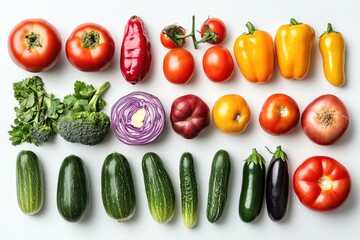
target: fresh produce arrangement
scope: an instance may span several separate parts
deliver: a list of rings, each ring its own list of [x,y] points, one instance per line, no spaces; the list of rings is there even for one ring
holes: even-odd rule
[[[103,111],[106,101],[101,97],[110,86],[110,82],[105,82],[97,88],[79,80],[74,83],[73,93],[65,96],[62,101],[45,90],[43,81],[38,75],[13,83],[14,97],[20,105],[14,108],[16,117],[9,133],[11,144],[31,143],[40,146],[58,133],[67,142],[91,146],[101,143],[111,129],[121,144],[140,146],[152,143],[160,137],[167,123],[166,118],[167,112],[161,100],[154,94],[139,90],[124,94],[113,104],[109,115]],[[190,32],[178,24],[168,24],[160,31],[160,42],[168,51],[162,60],[162,72],[169,83],[180,86],[189,83],[194,76],[196,61],[193,55],[200,44],[208,44],[202,57],[202,68],[204,75],[212,82],[226,84],[233,76],[235,69],[233,54],[238,68],[247,82],[265,84],[271,80],[277,63],[282,79],[305,79],[310,69],[315,33],[313,27],[290,18],[290,24],[280,26],[274,38],[266,31],[256,29],[250,21],[245,24],[249,31],[238,36],[233,44],[232,52],[222,45],[228,33],[225,23],[219,18],[209,17],[202,23],[199,32],[195,28],[195,17],[193,15]],[[335,209],[342,205],[348,197],[351,189],[351,177],[346,167],[336,160],[327,156],[313,156],[305,160],[294,172],[291,186],[288,155],[278,145],[266,167],[266,159],[254,148],[243,164],[241,187],[238,212],[241,220],[246,223],[255,221],[261,213],[264,202],[270,219],[275,222],[283,220],[286,216],[289,204],[289,190],[293,188],[301,203],[311,210],[322,212]],[[300,123],[304,133],[313,143],[326,146],[334,144],[348,131],[350,124],[350,114],[344,102],[334,94],[322,94],[308,104],[302,112],[295,99],[285,93],[274,93],[267,97],[258,116],[258,124],[268,135],[279,136],[289,133]],[[211,120],[217,129],[226,134],[240,134],[245,131],[254,114],[245,98],[239,94],[229,93],[218,97],[211,108],[200,96],[190,94],[174,97],[168,115],[173,132],[188,140],[196,138],[211,126]],[[61,38],[56,28],[43,19],[27,19],[15,26],[8,36],[9,55],[16,65],[29,72],[50,71],[58,61],[61,51]],[[119,222],[131,221],[137,209],[134,183],[130,163],[125,156],[117,152],[112,152],[106,156],[101,169],[101,196],[105,213],[111,218]],[[106,71],[113,59],[116,45],[109,30],[95,23],[84,23],[75,28],[66,41],[65,52],[69,63],[75,68],[84,72]],[[84,218],[90,205],[90,192],[89,179],[84,160],[73,154],[65,157],[59,169],[57,192],[57,206],[59,214],[68,222],[78,222]],[[167,163],[155,152],[147,152],[142,156],[141,167],[149,212],[156,222],[165,224],[171,221],[175,214],[177,197],[172,178],[166,168]],[[120,50],[120,71],[126,82],[136,85],[144,81],[153,66],[151,43],[144,22],[139,16],[132,15],[126,23]],[[43,170],[36,154],[29,150],[21,150],[16,158],[16,185],[18,205],[22,212],[29,216],[41,211],[44,198]],[[207,195],[206,217],[209,223],[217,223],[223,215],[229,193],[229,186],[232,163],[228,152],[220,148],[212,158]],[[341,33],[334,32],[329,22],[326,32],[319,37],[319,49],[322,59],[322,70],[327,81],[335,87],[342,87],[345,82],[345,42]],[[184,225],[189,228],[194,228],[198,221],[199,198],[198,183],[193,156],[190,152],[185,152],[180,156],[179,169],[181,214]],[[195,50],[184,49],[191,38]]]

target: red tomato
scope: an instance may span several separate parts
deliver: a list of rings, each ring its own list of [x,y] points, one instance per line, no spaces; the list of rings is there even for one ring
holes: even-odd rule
[[[316,211],[325,211],[334,209],[340,206],[345,201],[349,194],[351,187],[351,181],[350,174],[344,166],[334,159],[326,156],[314,156],[305,160],[296,170],[293,177],[293,184],[294,190],[300,201],[307,207]]]
[[[203,68],[206,75],[211,81],[216,82],[224,82],[230,79],[234,71],[234,62],[230,52],[224,47],[220,46],[213,46],[206,51],[203,57]]]
[[[67,40],[66,45],[66,55],[69,61],[73,66],[79,70],[88,72],[93,71],[100,71],[106,69],[110,64],[114,54],[115,48],[114,40],[109,32],[103,27],[97,24],[93,23],[86,23],[76,27]]]
[[[333,143],[343,135],[347,130],[350,124],[350,117],[347,109],[345,105],[339,98],[335,96],[330,94],[326,94],[319,97],[313,100],[304,110],[301,117],[301,122],[302,128],[306,135],[314,142],[321,145],[329,145]]]
[[[206,42],[214,44],[218,44],[222,42],[226,37],[227,33],[227,30],[225,25],[223,21],[217,18],[208,18],[202,25],[200,29],[201,37],[206,39]]]
[[[194,67],[195,63],[192,54],[188,51],[184,49],[180,48],[176,48],[169,51],[165,56],[163,62],[163,71],[165,76],[168,81],[174,84],[185,84],[190,81],[194,73]]]
[[[57,62],[59,58],[61,50],[61,38],[59,33],[53,25],[42,19],[26,19],[15,26],[10,33],[8,39],[8,49],[10,56],[16,65],[30,72],[37,72],[46,71],[52,68]]]
[[[177,25],[169,25],[162,30],[160,34],[160,39],[163,46],[167,48],[171,49],[183,46],[185,42],[185,38],[182,37],[185,35],[185,29]]]
[[[278,93],[274,94],[267,98],[262,107],[259,117],[259,121],[260,125],[264,131],[270,134],[275,135],[280,135],[288,132],[292,129],[298,124],[300,116],[299,108],[297,104],[294,99],[289,96],[285,94]]]

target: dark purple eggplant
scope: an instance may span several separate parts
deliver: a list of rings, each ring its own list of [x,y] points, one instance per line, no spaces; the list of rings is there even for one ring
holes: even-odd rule
[[[269,164],[268,169],[266,180],[266,201],[267,211],[269,216],[271,220],[276,221],[281,221],[286,214],[288,206],[289,186],[289,173],[286,153],[281,149],[281,146],[278,146],[276,150],[273,154],[273,156]]]

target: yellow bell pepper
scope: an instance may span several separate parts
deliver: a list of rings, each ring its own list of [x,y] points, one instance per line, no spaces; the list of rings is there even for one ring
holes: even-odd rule
[[[252,23],[248,22],[246,26],[249,32],[241,35],[237,38],[234,44],[233,48],[235,57],[239,68],[245,78],[249,81],[255,83],[264,83],[270,80],[273,73],[274,65],[274,52],[273,41],[271,35],[267,32],[255,29]]]
[[[329,22],[327,26],[327,31],[323,33],[320,37],[319,42],[319,48],[322,56],[323,64],[323,70],[327,81],[333,85],[338,87],[342,86],[345,82],[345,42],[343,37],[340,32],[336,32],[332,30],[332,26]]]
[[[282,76],[287,79],[302,79],[306,76],[308,72],[310,67],[311,53],[314,41],[315,35],[314,29],[310,25],[302,23],[297,22],[295,19],[291,18],[289,25],[282,25],[277,31],[275,38],[275,46],[276,54],[278,62],[279,69]]]

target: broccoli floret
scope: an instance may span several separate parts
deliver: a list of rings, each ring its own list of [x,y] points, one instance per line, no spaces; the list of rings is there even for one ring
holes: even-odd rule
[[[66,116],[61,117],[58,122],[58,131],[59,135],[63,137],[67,141],[75,143],[79,143],[87,145],[94,145],[100,143],[104,139],[108,132],[110,128],[110,119],[108,115],[102,112],[82,112]]]
[[[49,126],[47,125],[35,124],[34,128],[33,126],[32,136],[31,134],[32,140],[36,145],[37,145],[44,142],[48,142],[50,138],[54,135],[53,129]]]
[[[94,145],[100,143],[105,137],[109,131],[110,127],[110,118],[106,113],[98,111],[105,105],[105,101],[100,97],[106,89],[110,86],[108,82],[105,82],[96,92],[92,85],[88,85],[78,81],[74,86],[75,94],[69,95],[65,97],[64,102],[65,106],[71,114],[69,115],[60,117],[58,124],[58,134],[67,141],[75,143],[80,143],[86,145]]]

